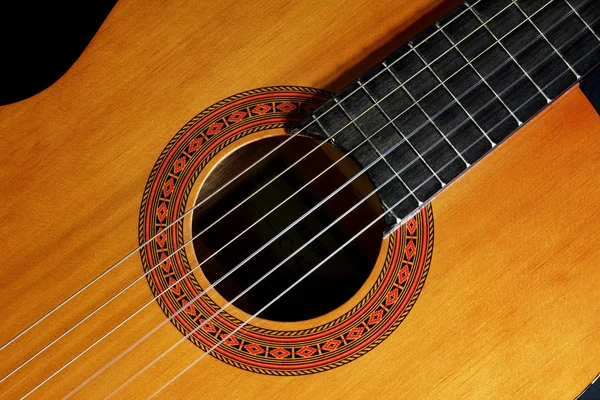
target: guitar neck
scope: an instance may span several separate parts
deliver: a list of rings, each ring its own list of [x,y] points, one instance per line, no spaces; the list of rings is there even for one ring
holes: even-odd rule
[[[464,3],[389,56],[318,109],[292,131],[328,141],[351,155],[367,172],[379,193],[390,231],[411,216],[446,186],[592,70],[600,60],[600,9],[594,0],[511,0],[493,1],[481,0]]]

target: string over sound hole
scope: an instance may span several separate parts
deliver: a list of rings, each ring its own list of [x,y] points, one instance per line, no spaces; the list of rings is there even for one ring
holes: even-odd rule
[[[373,185],[357,164],[333,147],[325,144],[287,171],[282,172],[317,146],[319,142],[305,137],[296,137],[235,182],[211,196],[223,182],[235,176],[287,138],[280,136],[261,140],[247,145],[229,155],[210,173],[200,192],[197,202],[206,201],[193,215],[192,232],[194,236],[205,230],[194,243],[194,248],[203,273],[211,284],[227,274],[226,279],[216,285],[216,290],[229,302],[251,287],[247,292],[234,302],[235,307],[253,315],[301,278],[300,283],[260,314],[262,318],[279,321],[299,321],[323,315],[341,305],[354,295],[370,275],[380,250],[383,227],[381,223],[376,223],[353,241],[355,235],[380,215],[381,208],[377,195],[373,194]],[[227,213],[226,218],[214,223]]]

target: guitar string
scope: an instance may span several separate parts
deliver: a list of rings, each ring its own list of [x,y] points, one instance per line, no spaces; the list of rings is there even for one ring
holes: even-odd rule
[[[120,323],[108,332],[102,337],[92,344],[81,353],[64,365],[66,367],[97,344],[100,342],[148,306],[153,303],[156,299],[183,280],[187,276],[225,248],[246,232],[265,218],[276,209],[317,179],[328,170],[337,164],[342,159],[340,159],[319,174],[278,205],[272,210],[255,222],[249,227],[232,239],[211,255],[199,265],[178,280],[173,283],[162,292]],[[63,333],[44,348],[36,353],[8,375],[4,379],[8,378],[11,375],[31,361],[45,350],[55,343],[71,331],[84,322],[115,298],[115,296],[76,324]],[[352,179],[320,203],[315,206],[305,214],[292,223],[286,230],[287,231],[294,225],[313,211],[354,180]],[[221,282],[241,266],[244,262],[233,269],[216,281],[201,294],[202,295]],[[452,75],[432,89],[432,90],[420,98],[417,102],[421,100],[441,86],[464,68],[468,65],[465,65],[458,70]],[[181,245],[182,246],[167,257],[168,259],[184,248],[203,233],[201,232]],[[385,127],[385,125],[369,137],[359,144],[352,150],[341,158],[344,158],[368,141],[371,137],[375,135]],[[431,118],[435,118],[452,106],[456,102],[452,102]],[[416,104],[413,104],[399,115],[393,118],[390,123],[397,119],[407,111],[411,109]],[[409,139],[428,123],[425,123],[405,139]],[[506,62],[500,65],[488,75],[490,75],[494,73],[509,61],[508,59]],[[389,150],[387,154],[395,148],[405,142],[404,138],[393,148]],[[257,250],[250,258],[265,248],[269,244],[265,244],[262,248]],[[533,42],[532,42],[520,50],[519,54],[528,48]],[[368,169],[379,160],[376,160],[363,170],[363,171]],[[469,94],[472,88],[459,97],[461,98]],[[494,44],[482,52],[482,54],[490,48],[494,46]],[[162,260],[157,266],[159,266],[166,260]],[[279,236],[284,233],[285,232],[280,232]],[[513,29],[513,30],[518,28],[518,26]],[[512,31],[506,34],[509,35]],[[468,122],[467,119],[464,123]],[[478,55],[475,59],[479,57]],[[560,23],[561,21],[556,22]],[[498,39],[502,40],[503,38]]]
[[[207,351],[203,353],[176,375],[168,381],[147,399],[153,398],[195,365],[201,360],[221,345],[237,332],[296,286],[342,249],[367,230],[386,214],[390,211],[388,210],[371,222],[339,248],[293,283],[255,313],[251,315],[248,319],[238,326],[229,334],[224,337]],[[108,399],[112,397],[162,358],[180,344],[188,338],[183,338],[162,353],[151,362],[147,364],[137,373],[104,399]],[[566,69],[542,89],[544,89],[551,85],[559,79],[566,73],[570,73],[569,69]],[[588,53],[572,65],[574,66],[592,54]],[[442,170],[451,162],[458,160],[460,157],[454,157],[454,159],[442,167],[438,172]],[[392,206],[392,208],[401,203],[404,199],[401,199]],[[538,96],[538,93],[527,100],[529,101]],[[594,51],[600,47],[600,44],[595,46]],[[485,139],[485,137],[480,137],[477,142]],[[427,180],[434,179],[431,175]],[[512,116],[506,116],[504,119],[510,118]],[[519,107],[523,107],[526,103]]]
[[[218,311],[206,320],[198,327],[191,332],[183,338],[169,350],[166,351],[163,355],[167,353],[179,343],[185,341],[187,337],[188,337],[203,326],[217,315],[226,308],[255,286],[267,276],[284,263],[295,254],[291,254],[288,259],[284,260],[278,265],[274,267],[272,271],[268,273],[253,284],[242,293],[239,294],[236,298],[232,300]],[[375,189],[372,193],[368,195],[360,202],[356,206],[349,210],[337,220],[331,224],[322,231],[317,234],[316,237],[320,236],[321,234],[334,224],[338,222],[342,218],[349,213],[365,200],[371,195],[375,193],[388,182],[394,178],[393,176],[389,179],[377,189]],[[127,350],[108,364],[102,370],[98,371],[100,373],[111,365],[143,341],[159,328],[159,327],[150,332],[145,337],[141,339]],[[551,81],[546,87],[551,85],[565,73],[570,72],[567,70]],[[447,163],[447,164],[440,168],[438,172],[442,170],[450,164],[458,159],[458,157],[453,157],[455,158]],[[512,116],[508,115],[500,121],[492,130],[501,124],[506,120]],[[515,110],[516,112],[522,107],[529,101],[539,95],[539,93],[535,93],[537,94],[532,97],[524,104]],[[98,374],[94,374],[88,381],[84,382],[80,388],[84,386],[90,380],[94,378]],[[430,179],[435,178],[431,175],[421,186],[426,183]],[[515,82],[515,84],[517,83],[525,77],[521,77],[520,79]],[[467,150],[473,146],[478,143],[473,143]],[[306,247],[312,240],[307,243],[302,247]],[[486,139],[482,136],[477,142],[480,140]],[[409,196],[405,196],[400,202],[407,198]],[[514,84],[508,88],[505,90],[509,90]],[[149,368],[153,363],[147,366]],[[194,301],[192,301],[187,304],[190,304]],[[442,141],[438,141],[439,144]],[[160,355],[159,358],[163,358]],[[580,59],[577,63],[581,61]],[[485,108],[486,106],[481,107]],[[538,67],[536,66],[534,69]]]
[[[295,137],[299,136],[302,132],[331,111],[327,110],[317,118],[311,121],[305,126],[298,131],[290,135],[281,143],[275,147],[217,189],[207,197],[187,211],[152,237],[130,252],[113,264],[45,314],[13,337],[0,347],[0,351],[7,347],[72,300],[97,282],[158,237],[159,235],[173,227],[173,226],[211,198],[245,174],[261,162],[281,148]],[[434,36],[469,10],[470,9],[466,9],[425,38],[416,48]],[[297,162],[301,161],[307,156],[328,142],[329,138],[318,145]],[[390,64],[390,67],[411,53],[415,49],[409,51]],[[387,68],[375,74],[367,83],[375,79],[381,74],[387,70]],[[357,88],[340,101],[344,101],[361,89]],[[276,179],[288,170],[287,169],[271,180]],[[257,193],[253,193],[250,197],[242,201],[242,204]],[[190,125],[186,125],[183,129],[188,129]],[[476,0],[475,5],[483,0]],[[511,6],[516,0],[511,0]],[[504,10],[495,15],[492,19]]]
[[[202,354],[189,365],[168,381],[164,385],[147,398],[152,399],[196,364],[203,358],[209,354],[251,321],[282,297],[318,268],[336,253],[342,249],[340,248],[322,262],[309,271],[281,293],[244,322],[207,351]],[[363,233],[378,220],[383,216],[380,216],[364,228],[356,235],[344,244],[343,248]],[[566,73],[571,72],[567,69],[561,73],[558,77],[554,79],[542,89],[546,88],[555,82]],[[579,60],[572,65],[576,66],[579,62],[588,57],[592,53],[588,53]],[[593,51],[597,50],[600,46],[600,45],[596,45]],[[529,101],[537,96],[537,94],[529,98]],[[476,141],[479,141],[485,139],[483,136]],[[113,396],[112,392],[107,398],[109,398]],[[453,159],[458,161],[458,156]],[[510,118],[510,116],[506,116],[504,119]],[[136,377],[142,374],[136,374]],[[385,215],[388,211],[381,215]],[[431,176],[428,180],[433,178]],[[395,207],[399,202],[394,205]]]
[[[166,260],[162,260],[142,275],[126,285],[126,286],[103,303],[94,310],[57,337],[18,366],[7,375],[0,379],[1,383],[22,368],[56,343],[72,331],[105,307],[138,282],[143,279]],[[286,172],[296,165],[326,142],[326,140],[306,154],[257,190],[218,219],[212,223],[186,242],[182,244],[180,248],[175,250],[168,258],[172,257],[203,234],[209,229],[215,225],[236,209]],[[207,261],[254,226],[259,223],[265,218],[285,203],[290,199],[317,179],[331,168],[337,164],[337,163],[328,167],[326,170],[322,171],[310,181],[275,207],[275,208],[255,222],[234,238],[215,253],[213,253]],[[380,102],[384,100],[397,90],[401,89],[404,85],[410,81],[421,71],[427,69],[427,65],[421,70],[401,84],[400,86],[389,93],[364,112],[363,115]],[[148,241],[144,242],[142,247],[148,243],[161,233],[179,221],[202,203],[201,201],[191,209],[186,212]],[[473,34],[486,25],[483,24],[432,61],[432,63],[439,59]],[[421,100],[441,86],[467,66],[467,64],[458,70],[452,75],[436,86],[429,92],[420,98],[417,102]],[[0,350],[7,346],[13,341],[47,317],[49,313],[41,319],[11,340],[4,345]],[[370,138],[379,132],[379,130],[360,143],[350,153],[359,147],[368,142]],[[327,140],[332,139],[341,132],[348,126],[352,124],[352,121],[335,133]],[[414,104],[393,119],[395,120],[411,109]],[[507,6],[486,22],[486,24],[505,10]],[[179,280],[166,289],[165,292],[181,281]],[[155,298],[146,304],[150,304],[162,294],[160,294]],[[346,153],[338,162],[346,157],[350,154]],[[395,63],[390,63],[389,68]],[[440,113],[446,110],[444,108]],[[356,119],[361,118],[359,115]],[[452,103],[447,106],[452,106]],[[368,81],[362,85],[368,83]],[[517,28],[516,26],[513,30]],[[475,59],[479,57],[478,55]]]
[[[112,330],[109,332],[103,337],[89,347],[81,354],[79,356],[75,357],[75,359],[71,360],[71,362],[70,362],[63,367],[65,367],[72,362],[76,359],[84,353],[88,351],[91,347],[95,346],[96,344],[102,340],[111,333],[115,330],[120,326],[126,322],[130,319],[135,315],[141,311],[141,309],[139,310],[129,317],[124,321]],[[220,282],[215,282],[213,285],[214,288],[214,285],[218,284]],[[319,206],[320,204],[316,206],[315,207],[315,208]],[[365,169],[365,170],[369,168],[368,167],[366,168]],[[323,202],[327,200],[326,198]],[[148,303],[149,304],[153,303],[152,302]],[[142,307],[142,309],[144,308],[146,307]],[[63,369],[65,368],[61,368],[61,370]],[[331,197],[330,195],[329,199]],[[183,247],[186,245],[182,246]],[[465,122],[467,122],[466,120]]]

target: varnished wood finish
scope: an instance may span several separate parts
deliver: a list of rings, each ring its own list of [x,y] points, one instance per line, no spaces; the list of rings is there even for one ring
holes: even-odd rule
[[[204,2],[196,4],[120,0],[78,63],[52,87],[28,100],[0,108],[0,124],[3,261],[1,269],[0,343],[4,343],[136,246],[138,213],[144,184],[157,156],[176,131],[200,110],[231,94],[266,85],[296,84],[338,90],[424,26],[414,23],[435,9],[428,22],[442,15],[437,0],[322,3],[318,2]],[[434,256],[425,290],[405,322],[376,349],[347,365],[327,372],[303,377],[268,377],[241,371],[208,356],[160,395],[164,397],[207,398],[573,398],[599,373],[600,285],[598,223],[600,215],[600,118],[577,88],[570,91],[434,201],[436,239]],[[145,281],[141,281],[124,295],[0,385],[1,398],[19,398],[152,297]],[[142,273],[137,254],[67,306],[1,352],[0,375],[5,375]],[[67,393],[166,317],[154,304],[33,394],[31,398],[57,398]],[[180,333],[169,324],[79,392],[77,398],[102,398],[180,338]],[[118,397],[146,398],[201,354],[192,343],[186,342],[121,392]],[[345,72],[345,65],[358,66]]]

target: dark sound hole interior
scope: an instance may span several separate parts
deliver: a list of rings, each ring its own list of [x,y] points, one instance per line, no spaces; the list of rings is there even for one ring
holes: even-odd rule
[[[371,193],[374,187],[364,173],[314,210],[310,211],[359,172],[361,168],[348,156],[304,188],[300,189],[344,155],[332,146],[324,145],[261,190],[260,189],[319,143],[311,138],[296,137],[232,184],[219,191],[220,187],[287,138],[280,136],[260,140],[245,146],[225,158],[210,174],[200,192],[197,202],[207,199],[194,213],[192,228],[194,236],[205,230],[194,242],[194,248],[203,272],[210,282],[214,283],[226,274],[231,274],[216,285],[215,289],[228,301],[235,299],[258,280],[263,280],[233,302],[235,306],[250,314],[256,313],[314,268],[319,267],[258,315],[262,318],[279,321],[298,321],[320,316],[340,306],[355,294],[368,277],[377,259],[381,244],[383,225],[378,222],[344,247],[355,235],[381,214],[381,208],[377,195],[372,194],[360,205],[328,229],[329,225]],[[234,208],[235,210],[208,229],[214,222]],[[240,206],[235,207],[257,191],[257,193]]]

